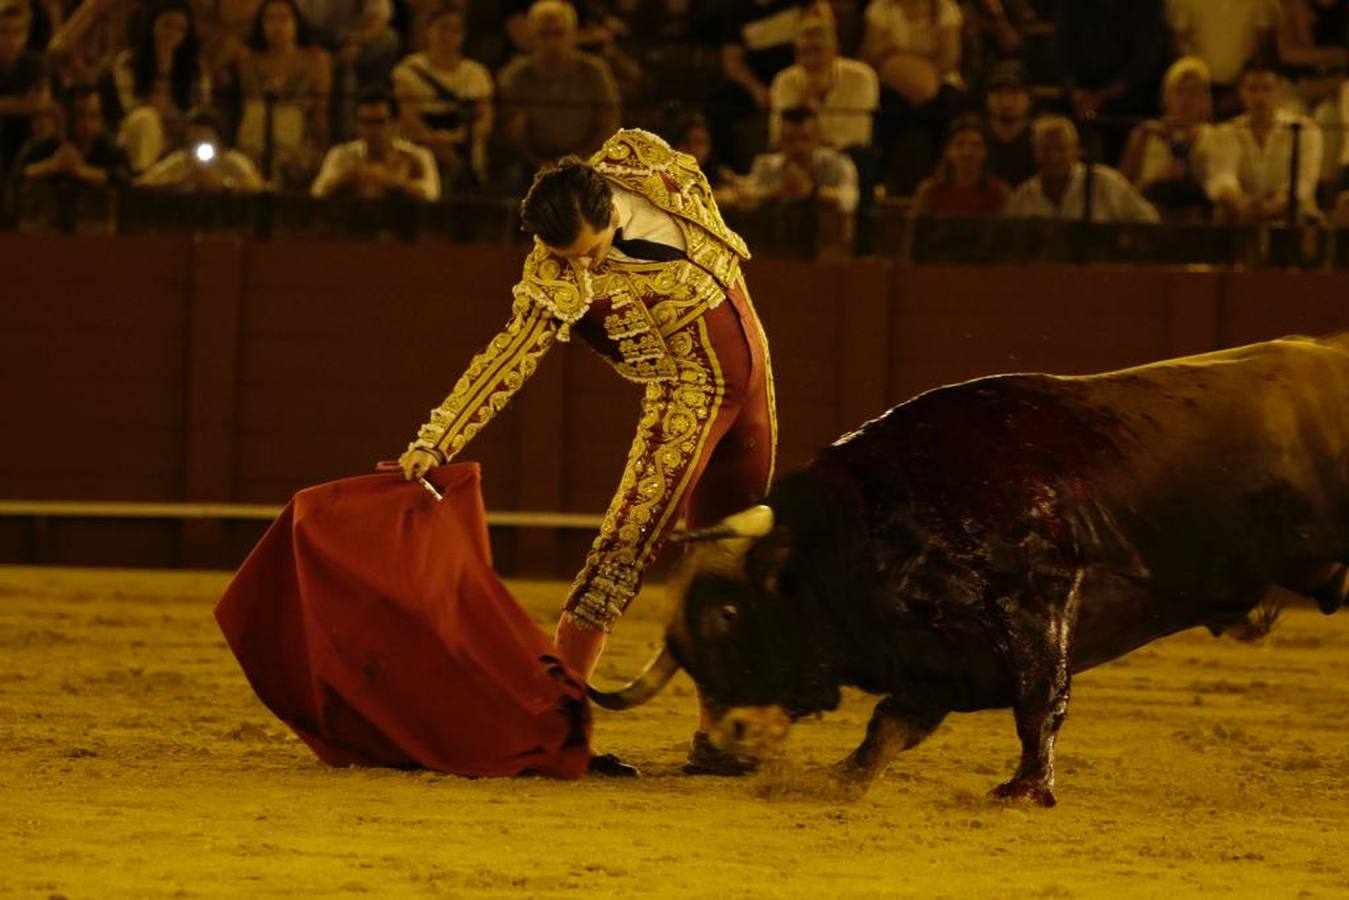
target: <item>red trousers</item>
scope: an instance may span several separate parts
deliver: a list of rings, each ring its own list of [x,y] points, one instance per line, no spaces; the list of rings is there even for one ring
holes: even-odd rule
[[[676,380],[648,383],[637,430],[620,484],[566,604],[566,613],[581,627],[609,630],[641,588],[642,575],[682,516],[690,527],[702,527],[761,501],[772,478],[776,445],[776,425],[772,376],[766,338],[742,282],[720,304],[663,336],[679,368]]]

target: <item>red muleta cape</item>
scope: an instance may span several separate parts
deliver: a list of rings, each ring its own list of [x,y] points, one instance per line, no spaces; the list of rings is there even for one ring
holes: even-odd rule
[[[553,644],[505,588],[492,566],[477,464],[461,463],[437,467],[427,477],[445,497],[438,503],[424,487],[397,474],[368,475],[315,486],[297,493],[238,570],[215,610],[216,619],[258,697],[328,764],[421,768],[467,776],[514,776],[526,771],[566,778],[581,778],[588,766],[591,719],[583,685],[562,667]]]

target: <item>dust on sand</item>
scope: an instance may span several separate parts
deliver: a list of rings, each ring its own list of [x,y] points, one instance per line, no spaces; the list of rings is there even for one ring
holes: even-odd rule
[[[690,778],[679,772],[694,721],[693,687],[683,676],[647,707],[624,714],[597,713],[597,749],[618,752],[646,772],[636,781],[469,780],[435,774],[325,767],[257,702],[214,626],[210,611],[227,575],[0,568],[0,896],[259,896],[303,893],[406,896],[775,896],[1166,895],[1198,893],[1329,896],[1349,894],[1349,715],[1349,614],[1327,619],[1310,610],[1291,611],[1264,646],[1253,647],[1189,631],[1079,677],[1059,746],[1058,809],[1042,810],[988,800],[985,792],[1011,773],[1017,750],[1009,711],[954,716],[855,802],[829,801],[801,792],[767,790],[753,779]],[[852,693],[838,712],[798,727],[790,741],[793,766],[825,766],[858,742],[872,703]],[[633,671],[659,640],[664,598],[653,588],[623,621],[596,679],[609,684]],[[541,622],[550,622],[565,585],[516,582],[512,587]]]

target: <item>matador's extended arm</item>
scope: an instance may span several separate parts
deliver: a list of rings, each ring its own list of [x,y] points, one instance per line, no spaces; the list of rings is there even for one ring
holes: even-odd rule
[[[586,313],[590,298],[589,277],[575,272],[536,240],[534,250],[526,260],[522,280],[515,286],[511,321],[472,361],[444,402],[431,412],[430,420],[422,426],[409,448],[431,451],[442,463],[450,461],[505,405],[537,368],[538,362],[555,340],[567,341],[571,325]]]
[[[504,407],[519,388],[535,372],[539,360],[554,342],[562,323],[543,307],[525,297],[517,297],[513,305],[513,315],[506,327],[492,339],[484,350],[474,357],[448,397],[431,412],[430,420],[421,426],[409,449],[424,449],[435,453],[442,462],[448,462]]]

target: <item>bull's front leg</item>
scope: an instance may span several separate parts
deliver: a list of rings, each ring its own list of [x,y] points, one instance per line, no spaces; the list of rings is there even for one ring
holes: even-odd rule
[[[946,710],[921,709],[902,703],[894,696],[887,696],[877,703],[868,725],[865,739],[850,755],[835,765],[832,770],[835,777],[846,783],[864,787],[874,780],[898,754],[919,744],[933,732],[945,717]]]
[[[992,791],[993,797],[1028,800],[1045,807],[1054,807],[1054,747],[1057,734],[1066,716],[1071,680],[1071,645],[1080,599],[1082,575],[1079,571],[1064,596],[1032,599],[1027,608],[1010,599],[1003,603],[1011,666],[1016,680],[1013,710],[1022,751],[1019,766],[1012,779]]]

